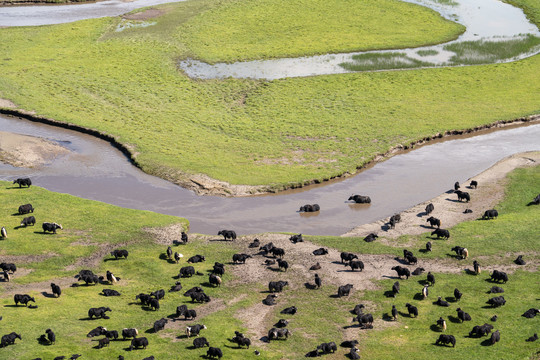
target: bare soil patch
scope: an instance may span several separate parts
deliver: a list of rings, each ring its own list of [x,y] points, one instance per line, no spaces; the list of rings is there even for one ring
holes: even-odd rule
[[[152,235],[155,243],[165,245],[171,245],[175,241],[180,241],[182,231],[187,231],[180,222],[176,224],[173,224],[169,226],[160,228],[144,228],[143,230]]]
[[[510,156],[500,161],[482,173],[467,180],[467,182],[461,185],[461,190],[469,193],[471,197],[471,202],[457,202],[457,195],[453,193],[453,189],[435,198],[417,205],[401,213],[401,222],[396,225],[394,229],[389,229],[387,223],[389,219],[385,219],[356,227],[342,236],[349,237],[364,237],[371,233],[375,233],[386,238],[392,239],[404,235],[415,235],[433,231],[426,219],[431,215],[441,220],[441,228],[449,228],[459,223],[476,219],[482,216],[485,210],[491,209],[503,199],[505,186],[507,182],[506,177],[508,173],[517,168],[539,165],[540,159],[540,152],[529,152]],[[429,216],[425,214],[425,208],[430,203],[434,204],[434,210]],[[475,180],[479,183],[476,189],[468,187],[471,180]],[[464,214],[464,209],[471,209],[472,213]]]
[[[0,131],[0,161],[16,167],[37,167],[45,164],[53,160],[57,157],[69,153],[69,150],[53,142],[42,138],[11,133]]]

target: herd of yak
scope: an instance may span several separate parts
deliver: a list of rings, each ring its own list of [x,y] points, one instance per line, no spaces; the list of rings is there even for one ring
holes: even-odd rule
[[[277,263],[280,270],[285,271],[289,268],[289,263],[284,259],[285,250],[276,246],[272,243],[261,245],[259,240],[255,239],[248,248],[260,250],[257,254],[267,257],[264,265],[269,266]],[[201,331],[208,328],[202,324],[194,324],[185,328],[185,338],[196,337],[193,341],[193,348],[197,349],[207,346],[206,358],[220,358],[224,355],[220,348],[211,346],[205,337],[199,337]],[[90,270],[82,270],[74,277],[88,286],[98,284],[113,285],[122,279],[108,270],[104,276],[98,276]],[[197,312],[184,304],[177,307],[176,312],[167,318],[162,318],[156,321],[151,329],[154,333],[163,330],[169,319],[182,317],[186,320],[196,320]],[[149,310],[158,311],[166,293],[163,288],[147,294],[142,292],[134,298]],[[97,350],[103,348],[120,337],[117,330],[109,330],[101,325],[88,332],[87,337],[104,336],[98,340]],[[149,344],[148,338],[140,336],[136,328],[124,328],[121,332],[122,340],[132,339],[128,350],[140,348],[146,349]],[[286,339],[293,334],[287,327],[289,320],[282,318],[268,332],[265,340]],[[469,335],[471,337],[480,337],[492,333],[488,343],[494,344],[500,340],[500,330],[493,331],[493,325],[486,324],[474,326]],[[369,329],[373,327],[373,314],[363,312],[364,305],[358,304],[351,312],[356,315],[352,320],[358,322],[360,328]],[[288,281],[270,281],[268,286],[269,294],[262,302],[269,306],[275,305],[276,293],[282,292]],[[225,265],[216,261],[208,277],[209,286],[219,287],[222,283],[222,277],[225,272]],[[193,304],[211,302],[210,298],[201,287],[195,286],[183,294],[191,299]],[[364,265],[354,253],[341,252],[341,263],[351,267],[351,271],[364,269]],[[319,344],[314,350],[307,353],[305,357],[316,357],[337,351],[337,345],[333,342]],[[449,231],[441,228],[440,220],[432,216],[427,219],[432,228],[437,227],[431,234],[436,237],[448,239],[450,235]],[[108,306],[88,309],[88,319],[109,319],[107,313],[113,311]],[[350,349],[346,356],[352,359],[360,359],[357,340],[347,340],[339,345]],[[27,294],[14,294],[15,306],[22,305],[35,308],[35,298]],[[230,341],[241,347],[249,348],[252,340],[236,330]],[[435,286],[435,276],[429,271],[420,297],[425,300],[429,295],[429,287]],[[56,336],[52,329],[48,329],[38,339],[39,343],[50,345],[56,343]],[[14,332],[1,336],[0,347],[14,344],[16,339],[22,340],[21,335]],[[203,275],[191,265],[180,268],[178,278],[188,278],[194,275]],[[442,333],[435,342],[436,345],[456,345],[456,338],[452,335]],[[3,272],[5,281],[9,281],[11,276],[16,270],[16,265],[11,263],[1,263],[0,268]],[[508,281],[508,276],[505,272],[494,270],[490,277],[491,281],[497,283]],[[166,257],[178,264],[183,255],[173,251],[170,245],[165,252]],[[494,308],[502,306],[507,302],[501,295],[488,299],[488,304]],[[337,297],[348,296],[353,287],[352,283],[338,286]],[[392,270],[396,271],[399,279],[411,277],[409,269],[395,265]],[[470,194],[459,190],[460,186],[457,182],[453,188],[460,201],[470,201]],[[129,252],[124,249],[116,249],[109,254],[117,260],[128,258]],[[233,255],[233,264],[243,264],[253,256],[243,253]],[[63,227],[56,223],[44,222],[42,226],[44,232],[55,232]],[[417,264],[418,260],[411,251],[404,249],[404,260],[410,265]],[[235,240],[237,236],[234,230],[222,230],[217,233],[227,240]],[[348,199],[357,203],[371,203],[369,196],[353,195]],[[467,259],[468,249],[457,246],[452,249],[460,259]],[[459,307],[456,313],[461,322],[471,321],[471,316]],[[20,205],[18,212],[19,216],[35,211],[31,204]],[[418,317],[418,308],[407,302],[406,306],[409,317]],[[36,221],[33,215],[22,219],[20,227],[34,225]],[[318,204],[301,206],[300,211],[312,212],[321,210]],[[207,259],[202,255],[194,255],[187,260],[187,264],[203,262]],[[117,290],[103,288],[101,296],[122,296]],[[394,214],[388,222],[390,228],[395,227],[401,220],[400,214]],[[396,281],[388,295],[395,297],[400,293],[400,282]],[[492,219],[498,216],[497,211],[493,209],[485,211],[483,219]],[[280,314],[293,315],[299,310],[295,305],[282,310]],[[61,297],[62,291],[58,285],[51,283],[53,297]],[[31,187],[32,181],[27,178],[13,181],[20,186]],[[524,317],[531,318],[536,316],[540,310],[532,308],[523,313]],[[435,323],[441,332],[446,330],[446,321],[441,317]],[[176,281],[168,292],[178,292],[182,290],[181,281]],[[321,288],[322,280],[318,274],[314,274],[314,289]],[[291,236],[289,240],[294,244],[303,242],[302,234]],[[323,247],[313,251],[314,256],[326,255],[329,251]],[[176,245],[188,243],[188,235],[182,231],[181,242],[174,241]],[[442,307],[451,306],[448,302],[439,297],[435,304]],[[391,311],[391,319],[397,320],[399,312],[393,304]],[[375,241],[378,236],[372,233],[363,239],[368,242]],[[503,289],[494,285],[489,293],[504,293]],[[480,274],[480,264],[474,260],[473,265],[475,274]],[[454,292],[455,301],[459,301],[463,294],[456,288]],[[430,215],[434,208],[432,203],[426,207],[425,215]],[[421,275],[425,270],[419,266],[412,275]],[[514,261],[520,265],[525,265],[521,255]],[[7,230],[2,226],[1,231],[2,238],[7,238]],[[540,193],[531,203],[540,205]],[[525,341],[535,341],[539,337],[535,334]],[[477,188],[477,182],[473,180],[468,188]],[[318,263],[309,269],[318,270],[322,267]],[[427,242],[425,251],[431,251],[431,242]],[[68,359],[77,359],[81,354],[74,354]],[[67,359],[65,356],[57,356],[55,360]],[[151,356],[143,360],[151,360],[155,357]],[[490,321],[497,321],[495,315]],[[80,286],[78,282],[71,286]]]

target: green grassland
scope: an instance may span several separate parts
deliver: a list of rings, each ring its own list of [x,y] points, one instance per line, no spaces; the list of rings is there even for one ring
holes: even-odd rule
[[[164,13],[153,26],[116,31],[120,18],[95,19],[63,25],[0,29],[0,97],[11,100],[21,108],[59,121],[77,124],[109,134],[131,149],[138,165],[147,172],[173,181],[186,174],[200,173],[235,184],[269,185],[276,189],[329,178],[351,172],[398,145],[407,145],[425,137],[449,130],[470,128],[538,113],[540,101],[540,56],[513,63],[468,67],[373,73],[363,73],[263,81],[233,79],[202,81],[190,79],[177,70],[176,61],[190,55],[189,44],[183,42],[182,34],[199,15],[222,4],[203,0],[161,6]],[[531,0],[527,5],[534,10],[540,6]]]
[[[188,48],[191,56],[211,63],[266,58],[293,57],[318,54],[348,52],[381,49],[415,47],[425,44],[441,43],[454,39],[464,31],[464,27],[446,20],[432,10],[419,6],[393,0],[382,0],[375,2],[365,2],[350,0],[299,0],[295,1],[279,0],[256,0],[243,1],[234,0],[220,2],[211,9],[193,18],[181,31],[181,38]]]
[[[418,253],[420,261],[436,258],[447,259],[463,270],[458,274],[435,273],[437,281],[427,300],[416,300],[426,275],[401,280],[401,293],[394,299],[384,295],[395,279],[377,280],[377,291],[354,291],[348,298],[333,298],[337,285],[325,282],[322,288],[315,291],[302,287],[286,288],[263,325],[268,329],[282,316],[279,311],[288,306],[297,305],[299,313],[288,317],[293,335],[286,341],[275,341],[261,346],[257,341],[249,350],[240,350],[228,340],[236,329],[255,339],[238,314],[246,309],[257,305],[266,295],[266,282],[245,283],[242,266],[227,265],[222,287],[214,288],[206,284],[207,276],[180,279],[185,289],[201,285],[213,300],[207,305],[194,305],[179,293],[167,293],[159,311],[145,311],[134,299],[136,294],[170,287],[189,255],[204,254],[208,261],[195,265],[196,270],[206,275],[215,261],[228,264],[233,253],[245,250],[249,237],[232,242],[213,241],[212,237],[191,234],[189,244],[172,248],[185,255],[179,266],[162,258],[168,242],[146,230],[174,225],[188,227],[187,220],[153,213],[119,208],[105,204],[46,191],[40,188],[19,189],[6,182],[0,183],[2,225],[8,229],[8,238],[2,241],[2,256],[11,256],[54,254],[53,258],[31,262],[17,261],[18,272],[26,274],[4,284],[0,302],[3,334],[15,331],[22,334],[22,340],[1,350],[2,357],[15,359],[56,356],[80,353],[87,359],[115,358],[120,354],[131,360],[153,355],[158,359],[177,357],[192,359],[200,358],[207,351],[190,349],[192,341],[182,337],[185,325],[202,322],[209,328],[201,333],[215,346],[222,348],[227,359],[262,359],[299,358],[322,342],[359,339],[362,359],[394,359],[397,351],[414,354],[415,359],[441,358],[460,359],[464,357],[518,359],[535,358],[537,344],[523,341],[537,331],[539,318],[527,319],[520,316],[526,310],[537,305],[537,272],[518,270],[510,274],[508,283],[502,285],[507,304],[499,309],[487,308],[485,302],[494,295],[486,293],[493,284],[487,281],[489,274],[485,270],[479,275],[470,275],[464,270],[471,267],[472,259],[479,259],[482,266],[510,266],[517,253],[523,250],[528,264],[539,261],[537,230],[538,206],[525,206],[537,194],[540,183],[540,166],[513,171],[503,202],[496,207],[501,213],[496,220],[467,222],[450,229],[452,235],[449,241],[435,241],[433,254]],[[89,268],[101,275],[108,269],[123,279],[116,285],[64,287],[61,298],[49,298],[32,289],[41,285],[35,282],[63,281],[77,273],[82,268]],[[150,342],[149,349],[127,352],[129,341],[113,341],[108,349],[96,350],[97,340],[84,337],[86,333],[98,325],[116,330],[135,326]],[[310,237],[309,241],[360,254],[379,253],[400,254],[403,245],[384,246],[377,242],[367,244],[360,239],[346,238]],[[156,334],[149,330],[154,321],[174,313],[176,306],[185,304],[202,314],[196,321],[172,321],[168,328]],[[501,333],[501,342],[494,346],[483,346],[487,338],[468,338],[467,334],[473,326],[488,322],[495,313],[500,318],[493,324]],[[93,254],[98,246],[110,249],[121,247],[130,250],[129,259],[109,260],[108,252],[97,258],[96,265],[66,267]],[[363,302],[376,319],[373,330],[359,330],[352,325],[349,310]],[[37,227],[14,229],[22,216],[14,215],[18,204],[30,202],[36,207]],[[433,346],[440,333],[433,325],[441,315],[448,321],[447,333],[457,337],[455,349]],[[11,293],[17,288],[36,297],[37,308],[14,307]],[[113,309],[108,320],[86,320],[88,307],[108,306]],[[43,235],[39,226],[42,220],[58,221],[65,227],[56,234]],[[461,261],[446,255],[455,244],[469,247],[471,258]],[[58,334],[55,345],[40,345],[36,340],[48,327]],[[416,252],[427,239],[423,236],[405,238],[408,248]],[[456,320],[456,307],[461,307],[472,316],[473,322],[461,324]],[[407,301],[419,307],[419,318],[408,318],[404,305]],[[114,288],[123,295],[118,298],[107,298],[97,294],[104,288]],[[275,273],[273,279],[287,279],[300,275],[293,267],[286,273]],[[387,316],[393,303],[401,313],[397,322],[389,321]],[[432,305],[438,295],[451,302],[449,309]],[[453,291],[457,286],[464,295],[459,303],[453,302]],[[340,349],[328,359],[342,358],[345,349]],[[254,348],[262,352],[260,358],[253,355]],[[261,257],[247,260],[262,263]]]

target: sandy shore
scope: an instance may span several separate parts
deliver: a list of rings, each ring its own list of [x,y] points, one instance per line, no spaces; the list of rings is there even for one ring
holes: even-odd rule
[[[421,203],[401,213],[401,222],[396,225],[395,229],[388,229],[387,223],[388,219],[383,219],[372,223],[359,226],[341,236],[365,236],[372,232],[386,238],[394,238],[407,234],[414,235],[433,230],[426,221],[429,216],[425,215],[425,207],[431,202],[434,206],[434,211],[429,215],[441,219],[441,228],[449,228],[461,222],[475,219],[483,215],[484,211],[492,208],[503,198],[507,174],[517,168],[540,165],[540,152],[528,152],[513,155],[501,160],[490,168],[461,184],[461,190],[470,193],[471,201],[467,203],[457,201],[457,196],[452,189],[431,200]],[[475,189],[469,188],[470,180],[476,180],[479,186]],[[472,213],[464,214],[464,209],[471,209]]]
[[[16,167],[37,167],[45,164],[51,161],[56,157],[67,154],[69,150],[55,143],[45,139],[37,137],[22,135],[0,131],[0,161]]]

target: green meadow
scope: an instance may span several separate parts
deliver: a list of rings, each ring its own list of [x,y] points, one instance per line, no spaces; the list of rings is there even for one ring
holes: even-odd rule
[[[253,236],[242,237],[234,243],[218,241],[215,237],[191,234],[189,244],[172,247],[185,256],[178,265],[164,258],[165,248],[175,240],[162,229],[188,229],[188,222],[184,219],[147,212],[125,209],[68,195],[49,192],[38,187],[20,189],[7,182],[0,182],[0,220],[8,231],[8,238],[1,241],[1,257],[17,264],[17,276],[8,283],[3,283],[0,301],[3,334],[15,331],[22,335],[22,340],[0,350],[3,357],[15,359],[81,354],[88,359],[115,358],[119,355],[137,359],[152,355],[159,359],[175,357],[195,359],[206,353],[205,349],[191,349],[192,341],[183,335],[186,324],[201,323],[209,327],[200,334],[223,350],[227,359],[261,358],[266,359],[299,358],[322,342],[358,339],[361,357],[367,359],[394,359],[397,351],[415,353],[415,359],[441,358],[458,359],[469,356],[477,358],[534,359],[538,346],[523,341],[537,331],[539,318],[525,319],[520,314],[537,305],[537,265],[510,270],[508,284],[502,284],[506,305],[495,310],[484,303],[494,295],[486,293],[490,288],[488,265],[497,268],[510,267],[517,254],[523,254],[528,264],[538,264],[539,243],[536,235],[539,206],[526,206],[537,193],[540,185],[540,167],[515,170],[511,175],[503,201],[496,207],[501,215],[495,220],[466,222],[450,229],[452,235],[449,241],[434,241],[432,254],[418,252],[429,238],[426,234],[398,239],[392,246],[365,242],[356,238],[308,237],[309,241],[324,246],[360,254],[386,254],[400,256],[404,247],[414,251],[421,262],[439,259],[460,270],[456,274],[435,273],[436,285],[430,288],[430,296],[424,300],[418,298],[426,274],[401,281],[401,290],[396,298],[384,296],[396,279],[373,280],[376,290],[352,292],[349,297],[335,298],[337,284],[325,281],[320,290],[310,290],[302,286],[286,288],[260,325],[269,330],[280,318],[287,318],[293,335],[286,341],[258,342],[246,322],[250,320],[240,314],[257,306],[266,295],[266,281],[280,279],[297,280],[307,275],[293,267],[286,273],[275,272],[267,279],[250,282],[241,265],[229,265],[232,254],[245,251]],[[187,258],[196,254],[206,255],[207,261],[193,266],[204,276],[180,279],[185,290],[178,293],[167,293],[159,311],[148,310],[135,301],[136,294],[172,287],[181,266],[186,266]],[[150,340],[148,350],[127,351],[130,341],[113,341],[107,349],[96,349],[97,339],[86,338],[86,333],[99,325],[118,331],[126,327],[135,327]],[[103,285],[70,287],[76,273],[85,267],[102,276],[108,269],[121,279],[117,285]],[[471,327],[491,322],[501,333],[501,343],[488,347],[486,338],[469,338]],[[361,330],[353,324],[350,309],[362,302],[375,319],[374,330]],[[448,323],[447,333],[457,337],[456,349],[433,345],[440,334],[434,323],[441,315]],[[15,214],[19,204],[33,203],[38,222],[35,227],[17,228],[22,216]],[[226,263],[226,270],[221,288],[208,286],[207,275],[215,261]],[[192,286],[202,286],[213,301],[203,305],[194,304],[181,294]],[[183,303],[197,310],[199,315],[196,321],[173,320],[174,309]],[[235,330],[244,331],[254,342],[250,350],[240,349],[229,341]],[[14,307],[13,293],[27,293],[35,297],[37,308]],[[88,308],[110,306],[110,319],[87,320]],[[42,345],[36,340],[47,328],[52,328],[58,337],[55,345]],[[56,221],[65,227],[56,234],[43,234],[40,227],[41,221]],[[468,247],[470,256],[468,260],[457,260],[449,249],[456,245]],[[108,251],[117,248],[128,249],[129,259],[113,260]],[[156,334],[151,329],[154,322],[163,317],[171,319],[166,329]],[[460,324],[455,311],[460,306],[474,319],[469,323]],[[49,282],[60,283],[63,291],[59,299],[50,296]],[[411,303],[419,308],[419,318],[409,318],[404,303]],[[478,259],[484,271],[477,276],[469,273],[473,259]],[[278,311],[293,304],[300,309],[296,315],[282,316]],[[98,294],[105,288],[113,288],[121,293],[121,297],[105,297]],[[396,305],[400,314],[396,322],[387,318],[392,305]],[[433,305],[438,295],[450,302],[449,309]],[[458,304],[453,300],[453,291],[457,286],[464,295]],[[341,348],[329,358],[341,358],[346,350]],[[258,256],[247,261],[263,264],[262,257]],[[253,355],[254,348],[262,352],[260,358]],[[496,322],[489,321],[493,315],[499,315]]]
[[[278,189],[333,177],[356,170],[397,145],[408,145],[427,136],[452,130],[470,128],[538,113],[540,100],[539,56],[512,63],[458,68],[429,69],[374,73],[359,73],[266,81],[230,79],[201,81],[188,78],[177,69],[176,61],[193,55],[194,50],[184,35],[204,18],[216,15],[222,6],[228,18],[233,18],[233,10],[253,3],[195,1],[161,6],[163,13],[152,26],[115,31],[121,18],[105,18],[51,26],[0,29],[0,73],[0,97],[13,101],[18,107],[58,121],[80,125],[112,135],[131,150],[138,165],[147,172],[173,181],[189,174],[200,173],[235,184],[266,185]],[[532,17],[540,6],[534,1],[521,3]],[[206,40],[211,48],[220,45],[216,37],[210,36]],[[427,13],[416,6],[406,4],[415,15],[419,12]],[[339,13],[353,11],[342,6]],[[259,34],[271,30],[260,27]],[[277,10],[290,12],[289,6]],[[418,29],[411,24],[410,32]],[[255,35],[252,29],[243,29]]]

